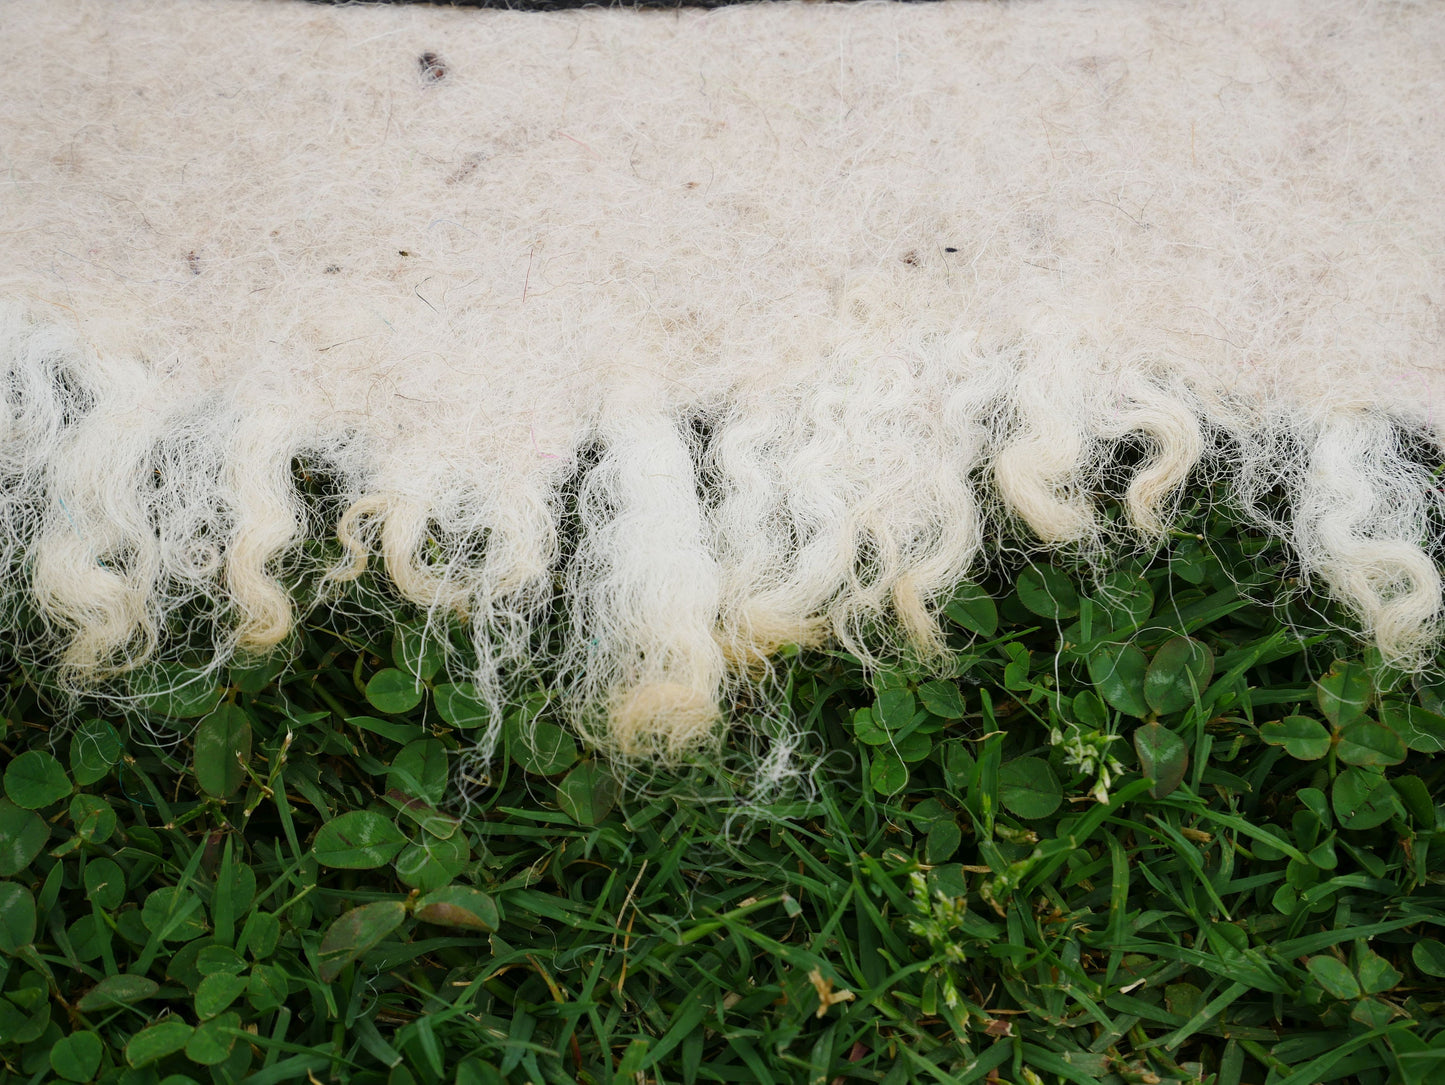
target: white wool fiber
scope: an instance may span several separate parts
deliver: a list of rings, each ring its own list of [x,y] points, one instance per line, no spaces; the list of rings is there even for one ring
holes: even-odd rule
[[[481,661],[476,684],[498,706],[541,653],[558,670],[575,724],[620,753],[673,759],[717,740],[729,698],[761,681],[782,646],[840,643],[865,657],[941,646],[935,611],[1009,525],[1105,560],[1115,545],[1090,495],[1123,444],[1146,449],[1123,498],[1138,543],[1165,532],[1191,473],[1207,460],[1396,663],[1420,666],[1437,647],[1442,588],[1435,560],[1445,333],[1445,4],[1399,0],[1240,0],[763,4],[711,11],[526,13],[401,6],[320,7],[288,0],[5,0],[0,5],[0,542],[9,623],[75,688],[200,645],[212,663],[278,646],[327,589],[377,566],[402,602],[466,622]],[[307,496],[296,467],[330,479],[335,508]],[[1290,513],[1266,516],[1261,494],[1284,491]]]

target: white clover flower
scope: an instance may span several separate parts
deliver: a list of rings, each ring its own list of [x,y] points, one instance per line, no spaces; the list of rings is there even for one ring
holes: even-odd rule
[[[1063,753],[1065,766],[1074,770],[1083,776],[1096,778],[1091,794],[1099,803],[1107,803],[1111,783],[1123,772],[1123,765],[1108,752],[1110,744],[1120,737],[1116,734],[1098,730],[1083,731],[1076,723],[1069,722],[1066,729],[1055,727],[1050,730],[1050,742]]]

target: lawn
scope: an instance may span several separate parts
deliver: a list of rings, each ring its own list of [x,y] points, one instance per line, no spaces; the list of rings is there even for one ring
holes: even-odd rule
[[[988,1082],[1422,1083],[1445,1080],[1445,842],[1437,799],[1445,763],[1445,686],[1394,671],[1341,631],[1350,620],[1295,580],[1286,553],[1217,506],[1200,503],[1159,553],[1115,560],[1106,575],[1063,557],[996,568],[945,608],[952,660],[941,671],[900,660],[870,672],[840,652],[798,653],[779,669],[772,713],[742,703],[723,755],[672,771],[618,770],[560,727],[545,673],[526,679],[505,728],[506,756],[485,764],[468,755],[486,715],[468,685],[465,637],[434,644],[414,619],[316,616],[283,656],[196,682],[176,667],[133,683],[134,703],[65,704],[16,664],[5,672],[0,858],[0,1051],[4,1081],[409,1083]],[[758,768],[780,728],[801,736],[779,784]]]

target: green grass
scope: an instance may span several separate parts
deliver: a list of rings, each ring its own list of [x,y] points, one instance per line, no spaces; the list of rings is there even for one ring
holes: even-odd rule
[[[1391,672],[1353,642],[1317,631],[1344,619],[1293,586],[1283,554],[1220,514],[1200,512],[1168,551],[1097,581],[1066,562],[1025,566],[961,591],[949,609],[954,677],[895,667],[870,675],[842,654],[801,656],[786,673],[787,704],[808,738],[797,760],[812,771],[786,794],[761,800],[745,770],[716,766],[621,780],[556,724],[543,684],[522,710],[539,720],[535,744],[509,719],[507,759],[483,767],[464,758],[484,712],[414,625],[306,629],[289,658],[147,698],[143,719],[94,708],[63,722],[20,669],[4,674],[4,796],[0,806],[0,1054],[5,1082],[507,1082],[1003,1082],[1424,1083],[1445,1080],[1445,845],[1440,808],[1445,690]]]

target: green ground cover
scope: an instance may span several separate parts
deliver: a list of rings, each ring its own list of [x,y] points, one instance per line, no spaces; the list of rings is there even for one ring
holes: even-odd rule
[[[1445,1079],[1445,847],[1440,808],[1445,688],[1388,670],[1357,644],[1321,631],[1340,618],[1293,584],[1283,553],[1217,512],[1198,511],[1166,551],[1098,580],[1066,562],[1021,566],[961,591],[949,609],[952,677],[896,666],[871,675],[839,653],[799,657],[782,678],[808,774],[777,795],[759,795],[745,760],[644,777],[617,774],[554,723],[544,683],[507,726],[507,758],[482,766],[465,757],[483,714],[445,654],[412,627],[360,620],[306,629],[289,657],[167,694],[143,689],[135,717],[97,706],[66,715],[17,667],[4,674],[0,872],[0,1073],[8,1081],[465,1083],[996,1082],[1426,1083]],[[538,716],[535,742],[522,741],[521,711]]]

